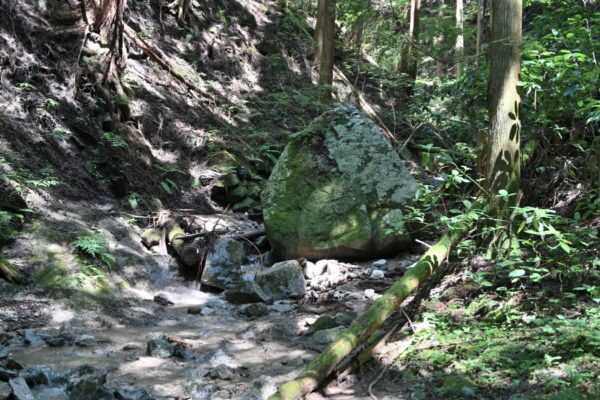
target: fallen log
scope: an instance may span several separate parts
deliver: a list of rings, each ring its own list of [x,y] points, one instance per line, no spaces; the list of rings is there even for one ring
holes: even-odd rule
[[[176,253],[180,261],[185,265],[189,267],[197,267],[201,258],[200,250],[191,242],[184,240],[183,238],[186,234],[179,224],[174,223],[168,231],[167,237],[170,245]]]
[[[254,239],[266,234],[265,229],[260,229],[258,230],[229,234],[229,231],[224,230],[216,231],[208,231],[185,235],[179,238],[185,241],[192,240],[201,237],[206,237],[215,235],[218,236],[224,235],[232,237],[234,239]]]
[[[298,377],[283,384],[268,400],[289,400],[298,399],[317,388],[354,349],[374,334],[390,316],[394,313],[404,300],[442,264],[449,254],[451,246],[455,244],[470,227],[472,223],[466,223],[448,232],[436,243],[429,248],[423,255],[404,275],[345,330],[321,353],[314,359]]]

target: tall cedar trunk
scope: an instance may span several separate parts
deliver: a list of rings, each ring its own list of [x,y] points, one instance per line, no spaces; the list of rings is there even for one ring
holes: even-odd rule
[[[440,56],[436,61],[436,74],[437,78],[442,79],[444,75],[444,70],[445,66],[442,58],[440,58],[444,56]],[[444,13],[444,8],[445,2],[444,0],[440,0],[439,7],[438,17],[439,19],[438,23],[441,25],[443,23]],[[438,45],[443,45],[444,39],[443,33],[435,39]]]
[[[477,18],[476,27],[476,64],[479,65],[479,58],[481,50],[482,36],[482,31],[485,8],[485,0],[478,0]]]
[[[455,53],[458,58],[458,62],[456,64],[456,78],[459,79],[462,75],[464,67],[464,63],[463,59],[464,55],[464,36],[463,32],[464,26],[464,7],[463,0],[456,0],[456,27],[458,31],[455,44]]]
[[[401,66],[400,70],[408,76],[411,86],[413,85],[417,74],[417,61],[413,51],[413,43],[417,43],[419,32],[419,21],[421,0],[412,0],[408,14],[409,24],[409,33],[408,42],[405,46],[401,59]]]
[[[519,189],[520,173],[520,133],[519,106],[520,100],[517,90],[517,85],[520,67],[520,50],[522,26],[522,0],[492,1],[492,24],[490,74],[488,92],[488,109],[490,119],[486,170],[487,186],[490,196],[491,205],[505,211],[516,202]],[[496,196],[500,190],[505,190],[511,195],[508,201],[499,201]]]
[[[317,55],[316,59],[319,67],[319,80],[318,84],[320,89],[320,98],[323,103],[330,103],[332,99],[333,69],[334,65],[335,31],[335,16],[336,0],[319,0],[318,4],[317,27],[316,37]]]

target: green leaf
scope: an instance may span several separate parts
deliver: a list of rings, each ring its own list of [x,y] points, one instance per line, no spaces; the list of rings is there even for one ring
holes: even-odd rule
[[[523,269],[517,269],[510,272],[509,275],[510,278],[518,278],[524,276],[526,273],[527,272]]]

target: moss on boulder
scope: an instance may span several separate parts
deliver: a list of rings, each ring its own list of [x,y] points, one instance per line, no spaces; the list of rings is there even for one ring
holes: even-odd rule
[[[416,183],[405,168],[396,152],[384,138],[375,124],[351,105],[340,105],[321,116],[289,143],[277,163],[268,182],[262,197],[266,230],[274,250],[279,257],[289,259],[301,257],[316,259],[332,257],[343,258],[363,258],[376,257],[404,250],[410,242],[404,223],[401,207],[415,196]]]

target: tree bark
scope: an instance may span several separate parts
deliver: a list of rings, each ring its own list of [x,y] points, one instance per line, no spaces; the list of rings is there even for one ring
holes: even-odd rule
[[[436,61],[436,76],[438,79],[442,79],[444,75],[445,66],[441,55]],[[439,4],[438,17],[439,21],[437,22],[442,25],[444,17],[444,12],[445,0],[440,0]],[[443,32],[440,36],[436,37],[435,42],[438,46],[442,46],[444,42],[444,37]]]
[[[408,42],[405,46],[401,58],[401,66],[400,71],[408,76],[410,82],[410,86],[413,86],[417,75],[417,61],[413,51],[413,43],[417,43],[419,32],[420,8],[421,4],[421,0],[411,0],[410,8],[408,14],[409,23]]]
[[[371,337],[377,330],[398,308],[405,299],[425,280],[431,276],[447,257],[451,248],[469,228],[471,224],[464,224],[463,226],[447,233],[435,244],[389,289],[344,331],[318,356],[314,359],[298,377],[282,385],[275,394],[271,396],[269,400],[288,400],[297,399],[317,388],[346,356],[351,354],[354,349],[360,344]]]
[[[176,223],[169,229],[167,237],[170,245],[176,253],[180,261],[188,267],[197,267],[201,257],[200,253],[197,247],[190,242],[183,239],[186,235],[182,228]]]
[[[318,84],[320,91],[320,97],[321,101],[327,104],[331,103],[332,99],[333,70],[334,62],[335,36],[336,4],[336,0],[319,0],[318,4],[317,27],[316,37],[317,55],[316,59],[318,64],[319,72],[319,80]]]
[[[456,78],[460,79],[462,75],[464,67],[464,63],[463,59],[464,55],[464,35],[463,31],[464,27],[464,5],[463,0],[456,0],[456,27],[458,31],[455,44],[455,54],[458,59],[456,63]]]
[[[477,18],[476,27],[476,64],[479,65],[479,60],[481,49],[483,27],[483,23],[485,8],[485,0],[478,0]]]
[[[520,66],[520,52],[522,25],[522,0],[504,0],[492,2],[493,27],[491,40],[489,85],[488,89],[489,133],[487,148],[486,182],[492,208],[499,208],[508,211],[511,206],[515,205],[518,197],[520,178],[520,136],[521,126],[519,118],[519,106],[520,100],[517,90]],[[502,199],[497,196],[500,190],[506,190],[509,196]]]

